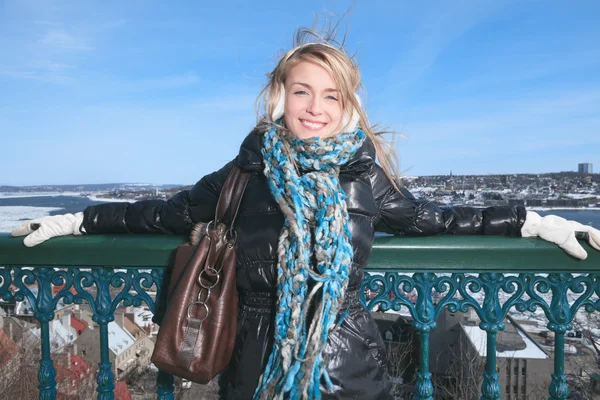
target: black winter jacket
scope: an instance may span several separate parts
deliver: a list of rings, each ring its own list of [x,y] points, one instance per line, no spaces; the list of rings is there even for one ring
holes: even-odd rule
[[[235,227],[237,231],[237,281],[240,298],[240,308],[236,346],[227,374],[229,385],[228,399],[250,399],[272,349],[273,325],[275,306],[277,248],[278,238],[284,219],[264,177],[261,150],[261,136],[251,132],[244,141],[237,157],[219,170],[204,177],[189,190],[180,192],[167,201],[141,201],[134,203],[112,203],[88,207],[84,213],[84,227],[87,233],[152,233],[189,234],[195,223],[212,221],[221,188],[234,162],[252,175],[241,203]],[[375,163],[375,151],[371,142],[366,141],[352,159],[340,168],[340,183],[346,194],[354,256],[344,308],[349,314],[338,329],[331,333],[325,351],[328,373],[335,387],[332,391],[322,385],[323,398],[338,399],[390,399],[390,386],[385,370],[386,357],[382,339],[368,311],[360,304],[357,295],[371,251],[375,231],[411,236],[443,233],[460,234],[487,234],[519,236],[526,214],[524,207],[500,207],[481,209],[466,207],[442,208],[430,202],[417,200],[404,188],[400,194],[393,188],[381,167]]]

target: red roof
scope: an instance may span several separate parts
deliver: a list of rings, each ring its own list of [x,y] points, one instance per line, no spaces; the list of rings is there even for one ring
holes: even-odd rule
[[[65,285],[64,283],[60,285],[53,285],[52,288],[52,294],[55,295],[66,286]],[[77,294],[76,288],[73,286],[71,286],[69,290],[72,294]]]
[[[18,351],[19,347],[5,332],[1,327],[0,329],[0,366],[1,366],[8,362]]]
[[[61,363],[55,363],[56,375],[56,382],[62,382],[64,377],[66,379],[66,383],[70,384],[77,383],[84,380],[94,372],[92,370],[82,358],[76,355],[71,355],[71,364],[67,370]]]
[[[133,399],[125,381],[120,381],[115,384],[114,393],[114,400],[133,400]]]
[[[73,316],[71,316],[71,327],[73,327],[76,331],[78,335],[81,335],[88,327],[88,323],[84,321],[82,321],[78,319]]]

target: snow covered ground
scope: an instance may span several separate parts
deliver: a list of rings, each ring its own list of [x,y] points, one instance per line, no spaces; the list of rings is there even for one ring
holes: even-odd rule
[[[57,211],[62,208],[56,207],[42,207],[20,206],[4,206],[0,208],[0,232],[9,232],[26,220],[31,219],[35,219],[48,216],[51,211]]]
[[[14,192],[6,193],[0,192],[0,199],[5,198],[14,198],[37,197],[43,197],[47,196],[51,197],[64,196],[80,196],[80,192],[37,192],[33,193],[27,192]]]
[[[47,216],[52,212],[60,211],[62,207],[45,207],[31,206],[10,205],[6,206],[0,206],[0,232],[9,232],[26,220],[35,219]],[[128,200],[98,197],[105,192],[99,192],[84,196],[77,192],[42,192],[34,193],[18,192],[4,193],[0,192],[0,199],[13,199],[37,197],[51,197],[68,196],[86,198],[93,201],[104,202],[126,202],[134,200]]]
[[[135,200],[133,199],[119,199],[111,198],[97,197],[101,194],[95,194],[97,195],[92,195],[84,196],[93,201],[108,202],[135,202]]]
[[[99,197],[105,194],[105,192],[98,192],[92,193],[88,195],[82,196],[81,192],[38,192],[34,193],[24,192],[18,192],[4,193],[0,192],[0,199],[26,198],[29,197],[55,197],[62,196],[85,197],[93,201],[112,202],[130,202],[136,200],[129,199],[125,199],[109,198]]]

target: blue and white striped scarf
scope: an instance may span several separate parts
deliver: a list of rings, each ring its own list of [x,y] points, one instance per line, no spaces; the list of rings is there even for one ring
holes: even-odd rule
[[[339,181],[339,167],[350,160],[365,139],[365,134],[360,130],[336,135],[325,139],[315,138],[299,140],[273,127],[265,133],[262,150],[265,166],[264,173],[268,180],[270,189],[285,216],[278,244],[277,285],[278,309],[275,321],[274,345],[267,365],[254,395],[254,399],[320,399],[319,383],[322,377],[331,386],[322,352],[333,328],[345,294],[353,254],[345,196]],[[314,311],[314,316],[308,320],[307,316],[309,308]],[[300,175],[291,159],[304,174]]]

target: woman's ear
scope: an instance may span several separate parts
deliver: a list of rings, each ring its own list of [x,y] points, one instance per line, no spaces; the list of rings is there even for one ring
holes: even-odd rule
[[[281,84],[279,91],[279,96],[277,99],[273,99],[273,110],[271,114],[271,120],[274,122],[281,118],[282,117],[284,113],[285,99],[285,87]]]
[[[359,122],[360,118],[360,115],[355,107],[351,107],[353,108],[344,113],[342,120],[341,128],[340,132],[344,133],[345,132],[351,132],[355,131],[358,127]],[[355,93],[354,95],[359,107],[361,107],[362,103],[359,95]]]

